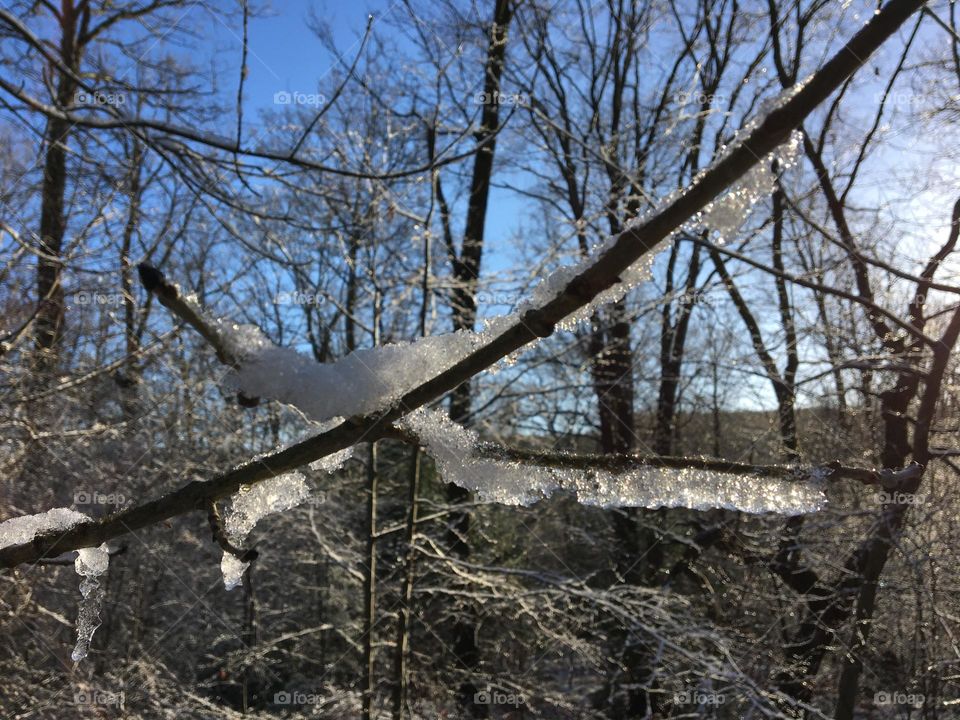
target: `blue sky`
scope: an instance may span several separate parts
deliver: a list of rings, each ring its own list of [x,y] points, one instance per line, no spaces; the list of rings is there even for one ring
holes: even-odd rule
[[[378,18],[396,8],[397,3],[372,0],[365,2],[312,2],[308,0],[286,0],[262,16],[251,18],[249,25],[249,46],[248,107],[267,107],[271,105],[273,93],[278,89],[308,92],[316,91],[318,82],[335,66],[336,59],[327,52],[308,25],[311,12],[330,25],[339,46],[345,57],[351,58],[362,36],[369,12]],[[239,56],[241,37],[239,26],[228,28],[221,24],[221,40],[234,46]]]
[[[351,62],[362,38],[369,13],[375,17],[373,31],[381,33],[392,31],[384,20],[390,13],[406,12],[398,0],[367,0],[363,2],[319,2],[315,0],[285,0],[260,15],[250,19],[248,27],[248,73],[244,93],[244,113],[249,127],[258,122],[258,111],[275,111],[274,94],[279,91],[307,93],[330,92],[329,74],[340,62],[319,40],[309,26],[312,14],[328,24],[344,62]],[[516,256],[512,240],[522,221],[525,204],[512,193],[493,188],[487,220],[484,275],[492,275],[509,266]],[[218,65],[231,73],[223,76],[221,90],[227,99],[235,97],[242,42],[242,31],[238,17],[226,22],[209,14],[213,42],[219,51]]]

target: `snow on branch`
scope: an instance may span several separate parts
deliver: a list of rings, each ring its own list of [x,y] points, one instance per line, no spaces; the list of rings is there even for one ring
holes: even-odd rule
[[[54,508],[42,513],[12,518],[0,523],[0,549],[12,546],[22,545],[33,541],[37,535],[47,534],[57,532],[63,532],[84,521],[90,521],[89,516],[74,510],[66,508]]]
[[[538,457],[532,453],[522,461],[508,456],[482,455],[477,434],[460,426],[438,411],[418,409],[402,420],[401,426],[413,432],[436,462],[444,479],[477,493],[481,499],[512,505],[528,505],[559,491],[569,491],[580,503],[605,507],[684,507],[699,510],[719,508],[755,513],[777,513],[792,515],[819,511],[827,501],[819,485],[832,470],[822,467],[797,472],[795,481],[779,477],[766,477],[756,474],[699,467],[681,467],[636,463],[614,469],[607,467],[577,467],[577,463],[554,462],[551,466],[537,464]]]
[[[303,474],[297,470],[265,480],[257,484],[243,485],[233,495],[225,518],[221,515],[216,501],[211,502],[208,514],[208,519],[214,539],[223,551],[221,569],[226,590],[232,590],[241,583],[243,575],[257,555],[256,550],[242,550],[240,547],[254,527],[266,516],[280,513],[298,506],[309,499],[312,494]],[[352,447],[342,451],[331,454],[309,464],[311,470],[332,473],[341,467],[352,455]],[[262,454],[253,460],[269,459],[269,454]]]
[[[81,596],[77,625],[77,641],[71,657],[75,662],[86,658],[94,632],[101,625],[100,612],[104,591],[98,579],[108,568],[110,552],[105,543],[97,547],[80,548],[74,561],[75,571],[83,578],[80,584]],[[39,535],[65,532],[81,523],[91,521],[88,515],[66,508],[54,508],[42,513],[12,518],[0,524],[0,549],[30,543]]]
[[[253,550],[242,551],[239,547],[262,518],[297,507],[310,498],[312,493],[303,474],[297,470],[254,484],[241,486],[233,495],[225,518],[221,516],[215,501],[211,504],[208,517],[215,541],[221,546],[223,553],[221,568],[226,590],[231,590],[239,585],[245,572],[256,555]],[[309,464],[311,470],[332,473],[341,467],[352,455],[352,447],[342,451],[331,454]],[[257,457],[255,461],[268,458],[268,453]]]
[[[291,509],[299,505],[310,496],[310,490],[303,475],[298,472],[292,472],[249,487],[242,487],[240,491],[233,496],[232,504],[224,522],[225,535],[234,546],[243,542],[249,533],[262,518],[268,515]],[[249,564],[243,557],[238,557],[235,553],[225,548],[221,565],[225,588],[232,591],[239,584]]]

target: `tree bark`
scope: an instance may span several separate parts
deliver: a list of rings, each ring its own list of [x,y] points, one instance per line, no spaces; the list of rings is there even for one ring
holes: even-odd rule
[[[365,720],[373,718],[372,703],[376,685],[375,669],[374,632],[376,621],[376,594],[377,544],[376,537],[377,527],[378,473],[378,448],[376,442],[371,442],[369,446],[367,477],[368,482],[366,567],[364,575],[363,653],[363,674],[361,686],[362,700],[362,715]]]
[[[59,347],[64,333],[65,305],[63,285],[63,261],[61,255],[66,226],[64,207],[67,180],[66,145],[73,127],[71,123],[60,117],[49,116],[44,135],[46,150],[41,191],[40,240],[36,278],[37,300],[39,307],[34,323],[34,341],[36,352],[36,370],[38,377],[43,378],[55,369],[59,359]],[[59,18],[60,34],[59,60],[74,76],[78,73],[89,12],[84,1],[77,7],[72,0],[62,2]],[[73,104],[77,86],[70,74],[59,72],[56,87],[56,102],[59,107],[68,107]]]

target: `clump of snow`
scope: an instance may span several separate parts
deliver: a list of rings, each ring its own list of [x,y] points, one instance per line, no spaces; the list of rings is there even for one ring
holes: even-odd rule
[[[358,350],[334,363],[323,364],[290,348],[277,347],[253,327],[220,322],[221,333],[230,344],[232,354],[241,362],[232,377],[238,389],[248,396],[265,397],[297,407],[311,420],[323,422],[335,417],[370,413],[389,406],[425,379],[440,373],[483,344],[483,334],[464,331],[424,338],[414,343],[399,343]]]
[[[87,656],[94,633],[101,626],[100,612],[104,595],[99,579],[107,571],[109,564],[109,553],[106,543],[97,548],[80,548],[75,563],[75,571],[83,578],[80,584],[82,598],[80,604],[77,625],[77,641],[71,656],[74,662],[78,662]]]
[[[249,533],[262,518],[273,513],[282,512],[297,506],[310,495],[310,490],[303,475],[295,471],[241,489],[238,493],[233,495],[231,505],[224,519],[224,530],[232,545],[238,546],[243,543]],[[238,585],[249,564],[243,562],[225,550],[221,565],[226,590],[231,590]]]
[[[242,488],[232,496],[231,503],[224,520],[224,531],[233,546],[240,546],[258,522],[265,516],[293,508],[305,501],[311,493],[304,477],[300,472],[295,471]],[[221,562],[221,569],[226,590],[231,590],[238,586],[249,565],[225,550]],[[352,457],[354,448],[350,447],[315,460],[307,466],[312,470],[333,473]],[[343,419],[338,417],[320,425],[321,431],[339,423]],[[272,454],[278,450],[274,450],[255,456],[252,462]]]
[[[680,469],[644,466],[621,473],[594,469],[590,470],[549,468],[518,462],[476,457],[477,435],[453,422],[442,412],[419,409],[404,418],[402,424],[417,435],[429,454],[434,458],[444,479],[477,493],[481,500],[511,505],[529,505],[560,490],[571,492],[580,503],[604,507],[683,507],[700,510],[722,508],[753,513],[775,513],[794,515],[820,510],[827,500],[815,483],[798,482],[777,478],[750,476],[697,469]]]
[[[248,568],[250,563],[242,561],[234,555],[228,552],[224,552],[221,564],[221,570],[224,582],[225,589],[229,591],[235,588],[241,584],[243,575]]]
[[[42,513],[12,518],[0,523],[0,549],[16,545],[20,545],[31,542],[36,535],[51,532],[64,532],[79,523],[90,519],[88,515],[66,508],[55,508]]]

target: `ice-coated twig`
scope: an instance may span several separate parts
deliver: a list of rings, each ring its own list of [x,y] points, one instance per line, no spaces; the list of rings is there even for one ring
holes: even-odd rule
[[[401,421],[401,426],[413,432],[437,463],[444,479],[477,493],[481,499],[512,505],[528,505],[559,491],[568,491],[582,504],[606,507],[685,507],[698,510],[720,508],[756,513],[801,514],[820,510],[827,501],[820,486],[823,475],[822,469],[804,473],[793,472],[791,480],[786,477],[762,476],[753,471],[684,466],[680,467],[639,462],[574,466],[555,455],[526,454],[523,463],[516,455],[484,453],[475,433],[456,424],[442,412],[418,409]]]
[[[799,480],[808,479],[824,480],[828,477],[832,480],[851,479],[867,486],[880,485],[881,472],[877,470],[843,465],[837,460],[808,466],[769,464],[750,464],[705,457],[640,455],[599,455],[562,453],[514,448],[488,442],[479,442],[474,451],[476,456],[570,470],[599,468],[616,474],[645,467],[683,469],[687,468],[722,473],[743,474]]]
[[[258,556],[257,552],[254,548],[244,549],[240,548],[233,544],[224,528],[223,519],[216,501],[211,503],[208,515],[208,521],[210,526],[213,539],[223,551],[225,556],[228,554],[232,555],[239,561],[248,564]]]
[[[99,579],[108,570],[110,553],[105,543],[96,548],[81,548],[75,561],[76,572],[83,578],[80,584],[82,598],[80,602],[77,625],[77,641],[71,657],[75,663],[87,657],[94,633],[101,624],[100,614],[104,593]]]

